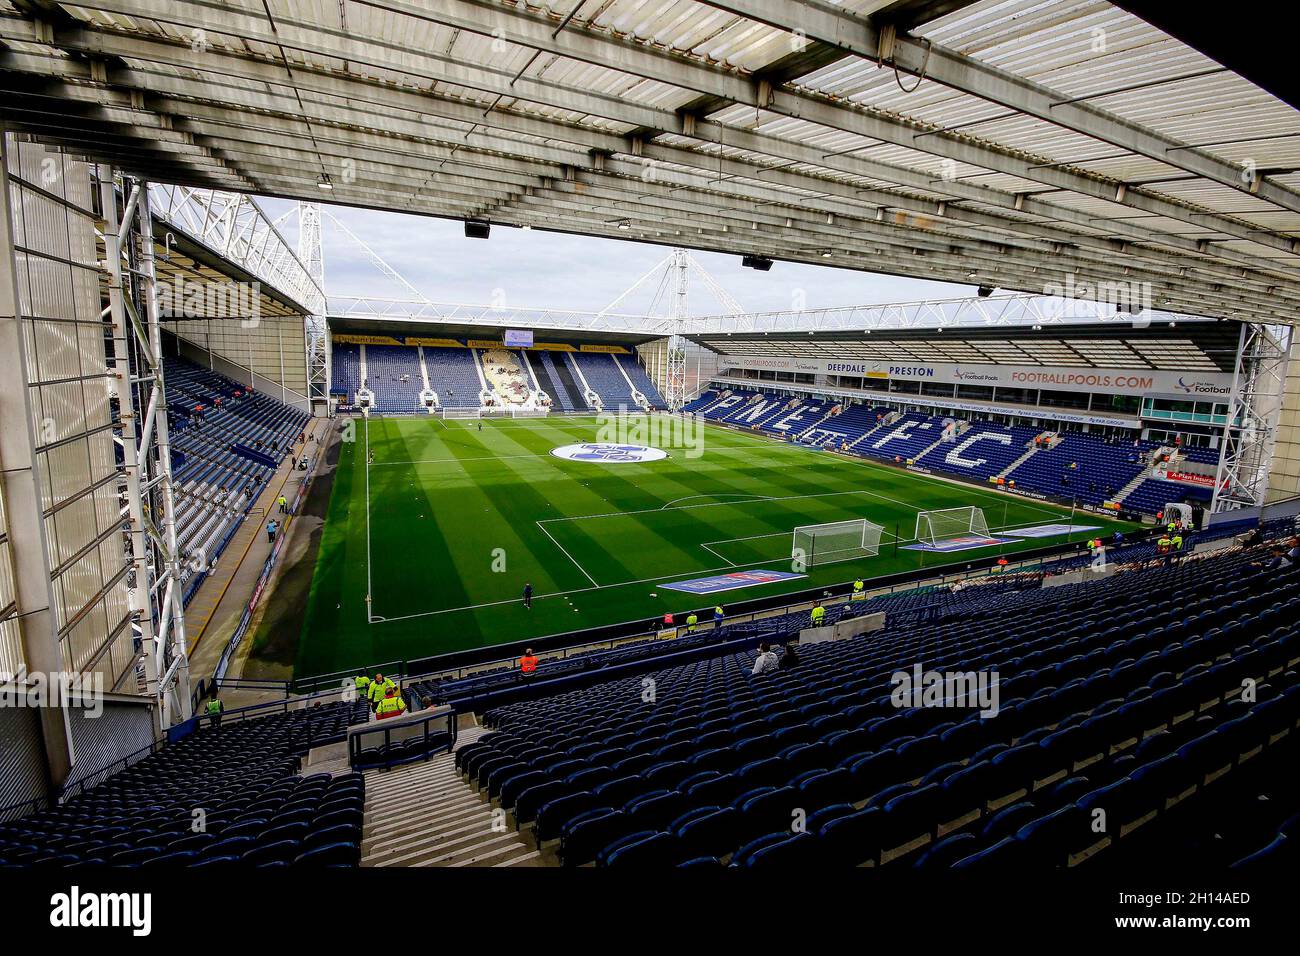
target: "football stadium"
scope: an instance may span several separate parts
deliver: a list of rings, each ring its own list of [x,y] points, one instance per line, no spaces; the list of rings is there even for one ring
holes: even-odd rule
[[[343,878],[423,900],[431,884],[366,882],[367,870],[533,870],[530,894],[594,870],[703,872],[852,873],[868,893],[922,885],[994,893],[990,872],[1046,895],[1068,878],[1106,887],[1083,911],[1062,894],[1038,913],[1114,925],[1250,926],[1251,894],[1296,862],[1300,828],[1300,341],[1300,91],[1277,41],[1164,4],[1099,0],[581,0],[540,7],[497,0],[119,0],[91,4],[0,0],[0,869],[57,888],[50,926],[105,926],[115,886],[207,899],[212,870],[256,898],[260,870],[286,868],[323,900]],[[1178,875],[1201,903],[1143,896],[1137,873]]]

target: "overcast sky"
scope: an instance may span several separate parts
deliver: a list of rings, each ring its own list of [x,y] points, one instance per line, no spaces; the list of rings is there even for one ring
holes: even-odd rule
[[[495,226],[487,241],[465,239],[461,222],[342,207],[326,208],[430,300],[445,303],[601,311],[670,253],[667,247],[598,238],[581,237]],[[696,251],[695,258],[748,312],[784,311],[801,306],[808,309],[970,296],[974,286],[893,277],[857,271],[779,262],[766,274],[742,267],[739,256]],[[361,294],[406,298],[408,294],[385,276],[327,219],[323,231],[327,291],[331,294]],[[724,310],[700,282],[691,282],[687,308],[692,315],[718,314]],[[616,310],[627,315],[651,313],[656,290],[648,285]],[[259,202],[273,220],[293,207],[289,201],[261,198]],[[290,243],[296,244],[296,214],[283,229]],[[672,308],[663,302],[653,313],[666,315]]]

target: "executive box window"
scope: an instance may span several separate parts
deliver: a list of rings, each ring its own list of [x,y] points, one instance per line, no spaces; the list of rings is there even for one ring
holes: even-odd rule
[[[920,394],[935,397],[952,398],[954,394],[954,386],[950,384],[925,382],[921,384]]]
[[[899,394],[908,394],[915,395],[920,394],[920,383],[916,381],[902,380],[891,380],[890,387],[890,391]]]
[[[964,385],[958,384],[956,394],[959,399],[986,401],[993,401],[994,397],[994,388],[990,386]]]
[[[1117,414],[1137,415],[1139,411],[1141,402],[1140,397],[1128,395],[1095,395],[1092,405],[1093,411],[1106,411]]]
[[[1048,407],[1084,409],[1089,408],[1090,394],[1085,392],[1071,392],[1043,389],[1040,393],[1040,405]]]
[[[1030,405],[1037,404],[1037,390],[999,387],[995,391],[995,397],[997,401],[1017,404]]]

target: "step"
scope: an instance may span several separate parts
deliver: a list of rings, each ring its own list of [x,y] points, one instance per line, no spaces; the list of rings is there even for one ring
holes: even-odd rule
[[[421,763],[385,771],[366,772],[366,797],[363,820],[362,866],[544,866],[545,858],[514,829],[493,829],[498,819],[490,802],[459,775],[450,752]],[[458,736],[458,746],[474,742],[487,731],[477,726],[463,729]]]
[[[1041,446],[1033,444],[1030,448],[994,477],[1005,478],[1021,465],[1034,455],[1041,450]]]

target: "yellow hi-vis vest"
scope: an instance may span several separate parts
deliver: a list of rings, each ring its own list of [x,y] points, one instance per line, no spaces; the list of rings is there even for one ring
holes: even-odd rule
[[[219,699],[213,699],[208,701],[207,706],[207,714],[212,715],[218,714],[223,710],[223,705]]]
[[[824,607],[817,606],[813,608],[811,612],[811,619],[814,624],[820,624],[824,618],[826,612]]]
[[[400,695],[392,695],[381,700],[377,708],[377,715],[382,717],[403,713],[406,709],[406,703]]]
[[[362,675],[355,678],[355,684],[357,691],[363,695],[367,695],[369,686],[371,682],[367,676]]]
[[[1183,539],[1181,535],[1175,535],[1172,539],[1172,547],[1176,550],[1181,550],[1183,543]]]
[[[864,589],[864,582],[860,579],[854,581],[853,586],[853,592],[857,594],[861,593]]]
[[[384,685],[376,681],[371,681],[367,690],[367,698],[371,703],[376,705],[383,699],[385,692]]]

